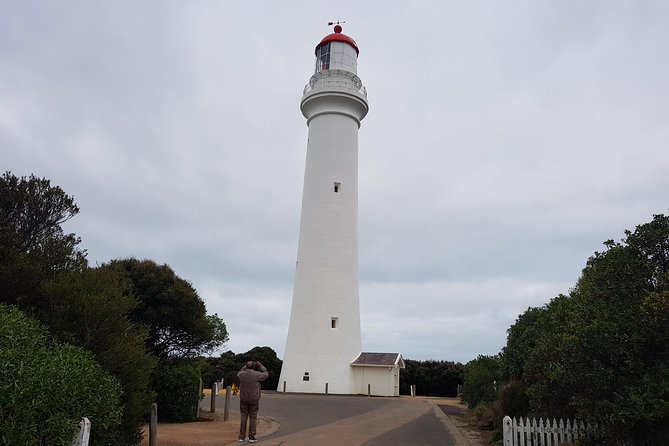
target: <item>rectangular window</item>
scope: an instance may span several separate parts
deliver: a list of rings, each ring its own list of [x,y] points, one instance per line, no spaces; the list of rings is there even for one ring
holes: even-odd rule
[[[316,73],[324,70],[328,70],[330,65],[330,42],[328,42],[323,45],[319,47],[317,54],[316,63]]]
[[[339,182],[334,182],[334,191],[335,193],[339,193],[341,185],[341,183]]]
[[[309,372],[305,372],[303,377],[303,381],[309,381]]]
[[[337,329],[338,327],[338,318],[336,317],[332,317],[331,320],[331,328],[333,329]]]

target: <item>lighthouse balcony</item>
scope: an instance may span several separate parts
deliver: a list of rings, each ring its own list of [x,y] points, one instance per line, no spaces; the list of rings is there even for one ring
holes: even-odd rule
[[[310,93],[316,91],[325,91],[330,90],[351,92],[367,99],[367,93],[366,89],[362,84],[361,79],[355,74],[349,71],[337,69],[330,69],[321,71],[314,74],[304,89],[303,94],[305,96]]]

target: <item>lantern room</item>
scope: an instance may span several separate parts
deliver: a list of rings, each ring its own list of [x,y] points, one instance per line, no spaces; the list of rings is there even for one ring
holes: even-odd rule
[[[315,70],[316,73],[327,70],[339,69],[357,74],[357,59],[359,52],[357,45],[354,39],[342,33],[342,28],[338,23],[334,28],[334,33],[328,35],[316,46],[315,53],[316,57]]]

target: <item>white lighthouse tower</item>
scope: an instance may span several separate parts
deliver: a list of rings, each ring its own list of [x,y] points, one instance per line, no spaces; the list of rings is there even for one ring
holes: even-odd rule
[[[351,365],[362,352],[361,338],[358,275],[358,128],[369,110],[366,91],[357,75],[358,46],[352,38],[342,33],[342,27],[337,24],[333,33],[324,37],[315,49],[316,61],[314,74],[305,88],[300,107],[308,126],[308,139],[297,260],[290,321],[283,365],[279,382],[279,391],[296,392],[350,394],[359,393],[360,384],[356,382],[355,368]]]

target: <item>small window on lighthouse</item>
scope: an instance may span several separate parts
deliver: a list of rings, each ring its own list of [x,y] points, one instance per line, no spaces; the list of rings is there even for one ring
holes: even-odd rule
[[[340,182],[334,182],[334,191],[335,193],[339,193],[341,184]]]
[[[338,327],[338,318],[336,317],[332,317],[331,320],[331,328],[333,329],[337,329]]]
[[[309,372],[305,372],[303,377],[303,381],[309,381]]]

